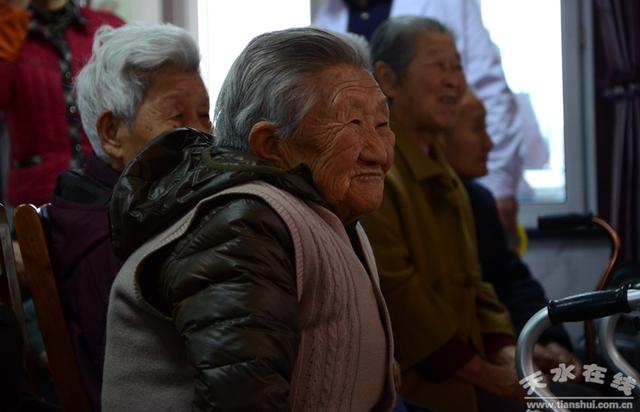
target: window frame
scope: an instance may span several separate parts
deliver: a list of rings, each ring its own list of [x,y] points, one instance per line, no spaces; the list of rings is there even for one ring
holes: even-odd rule
[[[537,217],[555,214],[578,213],[586,213],[597,209],[594,103],[593,48],[592,36],[591,3],[578,0],[562,0],[561,5],[561,20],[563,71],[564,125],[565,169],[565,201],[561,203],[521,203],[518,219],[519,224],[530,230],[537,229]]]
[[[594,83],[592,20],[592,2],[577,0],[563,0],[561,4],[564,116],[565,178],[565,201],[561,203],[521,203],[519,209],[518,222],[528,230],[535,230],[537,226],[537,217],[546,215],[572,213],[584,213],[597,210],[596,177]],[[194,0],[176,4],[168,0],[164,0],[165,10],[171,6],[170,16],[187,16],[168,20],[186,28],[199,42],[197,22],[198,2]],[[183,11],[175,11],[182,6]]]

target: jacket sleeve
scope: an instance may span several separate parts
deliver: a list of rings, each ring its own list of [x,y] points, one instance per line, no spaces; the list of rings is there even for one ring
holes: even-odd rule
[[[26,12],[22,10],[7,4],[8,5],[0,5],[0,110],[4,110],[9,107],[13,91],[13,85],[16,68],[14,62],[17,58],[21,50],[27,34],[27,28],[30,17]]]
[[[489,187],[496,198],[511,197],[515,196],[522,172],[523,162],[520,153],[520,148],[523,137],[521,133],[522,124],[515,96],[507,84],[497,46],[492,41],[488,31],[484,26],[478,4],[473,0],[462,0],[458,13],[462,13],[460,27],[454,27],[456,34],[463,37],[464,49],[460,50],[468,83],[472,86],[487,108],[487,129],[495,146],[489,155],[489,175],[481,180]]]
[[[513,338],[514,333],[512,321],[509,313],[504,304],[500,301],[494,288],[490,283],[485,281],[481,278],[478,278],[476,288],[477,292],[476,297],[476,304],[478,321],[483,335],[503,335],[509,339],[514,343]]]
[[[549,302],[542,285],[532,275],[527,266],[517,254],[510,250],[496,210],[495,201],[490,192],[476,182],[465,183],[473,211],[479,248],[479,254],[484,279],[493,285],[499,298],[509,310],[515,329],[518,334],[528,320]],[[569,337],[562,325],[554,325],[547,329],[541,337],[541,341],[555,341],[570,349],[572,345]]]
[[[196,370],[193,407],[195,411],[225,410],[280,411],[289,409],[289,396],[292,373],[297,354],[300,333],[297,318],[297,300],[292,240],[285,224],[267,204],[255,198],[234,198],[213,206],[199,217],[187,236],[180,241],[162,266],[157,290],[160,301],[166,304],[185,343],[190,360]]]
[[[27,35],[30,16],[28,12],[22,9],[9,4],[0,4],[0,60],[5,61],[12,62],[16,60],[20,52]]]
[[[12,98],[13,93],[16,65],[13,63],[2,60],[0,60],[0,111],[4,111],[10,106]]]
[[[389,185],[385,185],[385,193],[381,207],[373,213],[363,217],[361,220],[376,256],[382,289],[394,328],[394,336],[401,368],[405,370],[424,363],[425,359],[440,349],[454,342],[458,326],[455,323],[454,308],[425,283],[413,262],[410,251],[402,230],[402,223],[397,211],[395,196]],[[445,373],[439,371],[439,375],[449,375]],[[453,356],[453,352],[445,350],[449,353]]]

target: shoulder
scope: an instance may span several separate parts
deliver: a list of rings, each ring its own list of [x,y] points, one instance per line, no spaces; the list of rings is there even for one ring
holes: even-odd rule
[[[472,181],[465,181],[464,183],[475,220],[476,225],[483,226],[492,226],[501,225],[495,199],[490,191],[486,187],[479,183]]]
[[[289,290],[295,295],[294,254],[293,242],[287,227],[276,212],[264,201],[256,197],[244,195],[230,195],[222,198],[217,198],[200,206],[186,234],[179,239],[167,250],[156,251],[146,263],[141,280],[141,290],[150,303],[162,312],[170,314],[170,308],[178,302],[203,290],[214,284],[240,284],[245,285],[254,281],[260,283],[268,280]]]
[[[201,206],[187,235],[180,241],[181,245],[176,248],[177,254],[183,257],[214,247],[224,246],[239,251],[243,250],[250,253],[252,245],[257,246],[266,243],[276,244],[288,249],[292,248],[291,236],[286,225],[277,212],[269,206],[267,202],[256,196],[243,194],[232,194],[223,197],[214,199]]]
[[[466,189],[471,202],[474,203],[479,203],[485,205],[495,205],[495,200],[491,192],[486,187],[481,184],[474,181],[464,181],[464,185]]]

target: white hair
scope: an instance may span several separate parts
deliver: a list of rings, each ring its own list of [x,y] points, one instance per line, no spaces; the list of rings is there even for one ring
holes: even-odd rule
[[[170,24],[137,23],[129,24],[115,29],[109,26],[102,26],[95,34],[93,45],[93,55],[78,75],[76,82],[77,103],[81,116],[83,126],[95,153],[104,160],[109,159],[103,150],[97,130],[97,121],[102,112],[110,112],[131,124],[154,74],[163,67],[171,66],[186,72],[198,72],[200,60],[199,48],[193,38],[183,29]]]
[[[220,146],[249,151],[248,139],[251,128],[258,122],[264,120],[271,122],[277,127],[278,138],[285,139],[291,137],[298,127],[301,121],[316,102],[318,91],[323,85],[314,84],[314,76],[326,69],[340,65],[349,65],[370,71],[369,59],[362,46],[325,30],[308,27],[290,29],[263,34],[253,39],[237,58],[229,71],[220,91],[215,110],[216,143]]]
[[[358,34],[350,32],[335,32],[331,32],[340,38],[356,50],[358,54],[362,56],[367,62],[371,62],[371,57],[369,43],[365,36]],[[368,68],[373,73],[372,65]]]

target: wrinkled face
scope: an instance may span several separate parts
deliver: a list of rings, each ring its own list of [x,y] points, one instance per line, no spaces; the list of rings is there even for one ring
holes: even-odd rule
[[[482,103],[474,94],[469,92],[464,96],[454,127],[445,139],[445,154],[450,164],[462,180],[485,176],[488,172],[487,165],[488,155],[493,146],[491,139],[487,133],[485,121],[486,111]]]
[[[320,73],[312,79],[320,98],[306,116],[294,135],[290,139],[283,141],[283,151],[287,166],[292,167],[302,162],[307,164],[311,169],[315,183],[321,194],[331,206],[341,220],[346,223],[354,220],[359,216],[375,210],[382,202],[385,174],[392,165],[395,137],[389,126],[389,113],[385,97],[370,73],[362,69],[348,66],[335,66]]]
[[[411,123],[407,126],[416,129],[424,129],[437,132],[450,128],[454,122],[458,107],[466,88],[466,82],[460,59],[453,40],[449,35],[441,33],[422,34],[417,41],[416,52],[403,77],[398,80],[391,96],[393,113],[402,112],[400,117]]]
[[[185,72],[169,67],[161,70],[153,76],[131,125],[122,122],[118,129],[119,137],[122,147],[122,160],[125,166],[134,157],[136,153],[155,137],[168,130],[181,127],[189,127],[203,131],[207,133],[212,133],[212,126],[209,115],[209,98],[203,82],[198,72]]]

